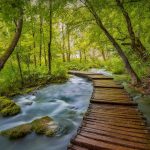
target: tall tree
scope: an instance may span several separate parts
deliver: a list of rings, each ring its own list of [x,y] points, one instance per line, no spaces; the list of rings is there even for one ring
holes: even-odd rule
[[[21,35],[23,24],[23,11],[24,10],[20,9],[20,14],[18,19],[16,23],[16,30],[13,38],[9,46],[5,52],[0,58],[0,72],[2,70],[5,64],[13,52],[15,48],[16,47],[18,42]]]
[[[42,41],[43,35],[43,18],[41,13],[40,16],[40,44],[39,49],[40,47],[39,56],[39,61],[41,67],[42,59],[42,45],[43,39]]]
[[[51,74],[51,68],[52,56],[51,51],[52,37],[52,2],[54,1],[50,0],[49,1],[49,37],[48,50],[48,73]]]
[[[133,31],[133,26],[129,15],[125,8],[124,7],[123,0],[116,0],[116,2],[122,13],[126,21],[127,27],[131,41],[131,47],[141,60],[146,61],[149,59],[149,56],[148,56],[146,48],[144,46],[139,38],[139,37],[136,36],[134,30]]]
[[[79,0],[83,3],[84,3],[91,13],[95,19],[97,24],[107,37],[109,40],[113,45],[117,51],[119,55],[122,59],[125,65],[125,67],[129,74],[131,78],[132,82],[132,84],[139,84],[141,82],[138,76],[135,72],[130,64],[128,59],[122,49],[118,43],[114,38],[109,32],[102,22],[101,18],[99,16],[95,10],[93,6],[90,2],[89,0],[85,0],[84,2],[81,0]]]

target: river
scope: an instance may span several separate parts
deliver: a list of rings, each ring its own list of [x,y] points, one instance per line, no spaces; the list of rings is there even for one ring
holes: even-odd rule
[[[71,138],[75,135],[77,130],[81,123],[83,115],[86,111],[88,107],[93,88],[92,87],[92,83],[86,79],[80,78],[73,75],[66,83],[60,84],[54,84],[48,85],[43,88],[28,94],[14,97],[14,101],[21,106],[22,112],[18,115],[13,117],[7,118],[0,118],[0,130],[4,130],[22,124],[30,122],[35,119],[45,116],[49,116],[52,117],[59,127],[59,130],[54,137],[49,137],[37,135],[33,133],[28,135],[21,139],[12,141],[7,138],[0,136],[0,150],[66,150]]]

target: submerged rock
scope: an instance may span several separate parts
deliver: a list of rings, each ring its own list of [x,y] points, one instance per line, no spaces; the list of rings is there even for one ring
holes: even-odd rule
[[[38,134],[49,136],[51,136],[55,134],[57,128],[58,128],[56,124],[54,123],[53,119],[47,116],[35,120],[30,123],[25,124],[21,125],[18,126],[4,131],[1,131],[0,134],[1,135],[5,136],[11,139],[17,139],[23,137],[32,132],[34,132]]]
[[[15,102],[10,99],[9,99],[5,97],[0,97],[0,115],[2,115],[4,117],[9,116],[13,116],[18,114],[19,112],[20,114],[21,109]]]
[[[40,134],[48,135],[49,136],[53,134],[54,134],[54,130],[52,129],[51,128],[49,125],[52,121],[53,123],[53,119],[47,116],[39,119],[34,120],[31,124],[32,124],[32,129],[35,133]]]
[[[17,139],[23,137],[32,132],[31,128],[31,124],[25,124],[18,126],[1,132],[0,133],[0,134],[7,137],[11,139]]]

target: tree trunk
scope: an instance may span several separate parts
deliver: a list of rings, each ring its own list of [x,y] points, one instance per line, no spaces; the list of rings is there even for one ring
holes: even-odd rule
[[[23,88],[24,83],[22,70],[20,58],[18,50],[17,49],[16,55],[18,66],[21,80],[21,84]]]
[[[67,57],[67,61],[70,62],[70,33],[68,25],[67,27],[67,36],[68,44]]]
[[[49,0],[49,20],[50,18],[49,23],[49,28],[50,26],[49,33],[49,37],[48,50],[48,74],[51,74],[51,63],[52,59],[51,50],[52,36],[52,0]]]
[[[79,50],[80,58],[80,62],[82,62],[82,50]]]
[[[131,42],[131,47],[137,55],[142,61],[147,61],[149,58],[148,54],[147,56],[147,51],[142,43],[139,38],[135,36],[135,34],[133,30],[133,26],[132,25],[131,20],[128,13],[125,9],[123,4],[124,3],[120,1],[122,0],[116,0],[116,2],[118,6],[121,10],[126,21],[128,30],[130,36]]]
[[[42,36],[43,30],[43,19],[41,15],[40,16],[40,44],[39,49],[40,47],[39,55],[39,59],[40,65],[41,67],[42,55],[42,45],[43,39],[42,41],[43,35]]]
[[[45,40],[44,31],[43,34],[43,44],[44,54],[45,66],[47,66],[47,56],[45,46]]]
[[[64,25],[62,23],[62,42],[63,40],[62,49],[62,59],[64,63],[66,61],[65,56],[65,51],[64,53],[65,47],[65,42],[64,29]]]
[[[33,53],[34,59],[34,63],[35,69],[37,65],[36,54],[35,50],[36,48],[35,35],[35,27],[33,21],[33,17],[31,16],[32,27],[32,31],[33,43]]]
[[[101,53],[102,53],[103,60],[106,61],[106,58],[104,50],[102,49]]]
[[[20,13],[20,18],[18,20],[16,28],[15,34],[11,42],[11,43],[8,48],[5,52],[0,58],[0,72],[2,70],[5,64],[13,52],[20,38],[22,30],[23,24],[23,12]]]
[[[87,60],[86,50],[85,49],[83,50],[84,56],[84,62],[88,61]]]
[[[28,71],[29,79],[30,83],[32,83],[31,75],[30,68],[30,53],[28,51],[28,56],[26,56],[26,62]]]
[[[113,45],[117,51],[119,55],[122,59],[125,65],[125,67],[129,74],[131,78],[132,82],[132,84],[139,84],[141,82],[139,78],[133,69],[128,60],[128,59],[119,45],[113,37],[107,30],[103,24],[100,17],[98,15],[89,1],[90,0],[86,0],[86,3],[85,4],[93,15],[95,19],[97,24],[105,34],[109,40]]]

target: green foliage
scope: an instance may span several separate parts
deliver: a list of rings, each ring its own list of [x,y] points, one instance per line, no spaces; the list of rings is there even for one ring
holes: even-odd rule
[[[24,21],[22,34],[19,42],[15,50],[0,73],[0,95],[13,95],[31,87],[43,85],[48,82],[62,82],[69,78],[67,74],[68,70],[87,70],[91,68],[105,68],[115,74],[121,74],[125,73],[125,68],[116,51],[111,43],[102,31],[97,25],[91,13],[79,1],[73,0],[54,0],[52,6],[52,38],[51,55],[52,59],[51,65],[52,73],[48,74],[48,44],[50,39],[49,30],[50,25],[49,18],[49,0],[36,1],[22,0],[0,0],[0,58],[9,45],[15,30],[16,22],[15,22],[20,14],[20,10],[23,9]],[[130,39],[125,20],[120,10],[116,5],[116,1],[108,0],[89,0],[98,14],[101,18],[103,23],[111,34],[120,45],[135,70],[140,77],[146,77],[150,72],[149,70],[150,66],[147,62],[142,63],[137,57],[134,52],[130,47]],[[150,27],[148,23],[150,22],[149,11],[149,5],[145,5],[145,0],[141,1],[124,3],[125,8],[128,12],[131,19],[136,36],[140,38],[147,51],[146,55],[150,54]],[[68,55],[70,55],[70,59],[69,61]]]
[[[146,62],[142,63],[137,60],[138,61],[134,61],[132,64],[132,65],[136,71],[139,76],[142,77],[148,77],[150,73],[150,65],[148,61],[148,63]],[[139,68],[140,68],[140,69],[139,70]]]
[[[120,83],[121,85],[123,82],[127,82],[127,84],[130,80],[130,77],[126,74],[122,74],[120,75],[116,75],[114,76],[114,80]]]
[[[81,62],[77,59],[78,60],[74,60],[70,62],[65,64],[66,68],[68,68],[68,70],[84,70],[82,71],[89,70],[91,68],[99,68],[103,66],[101,62],[98,60],[97,60],[93,62],[91,60],[89,61],[83,62],[85,61]]]
[[[112,73],[117,74],[123,74],[125,71],[124,66],[121,60],[117,57],[114,57],[110,59],[105,62],[104,65],[107,70],[112,71]]]
[[[61,78],[59,77],[66,78],[68,77],[68,69],[66,68],[61,60],[56,60],[58,61],[54,62],[52,72],[52,76],[54,77],[58,77]]]

